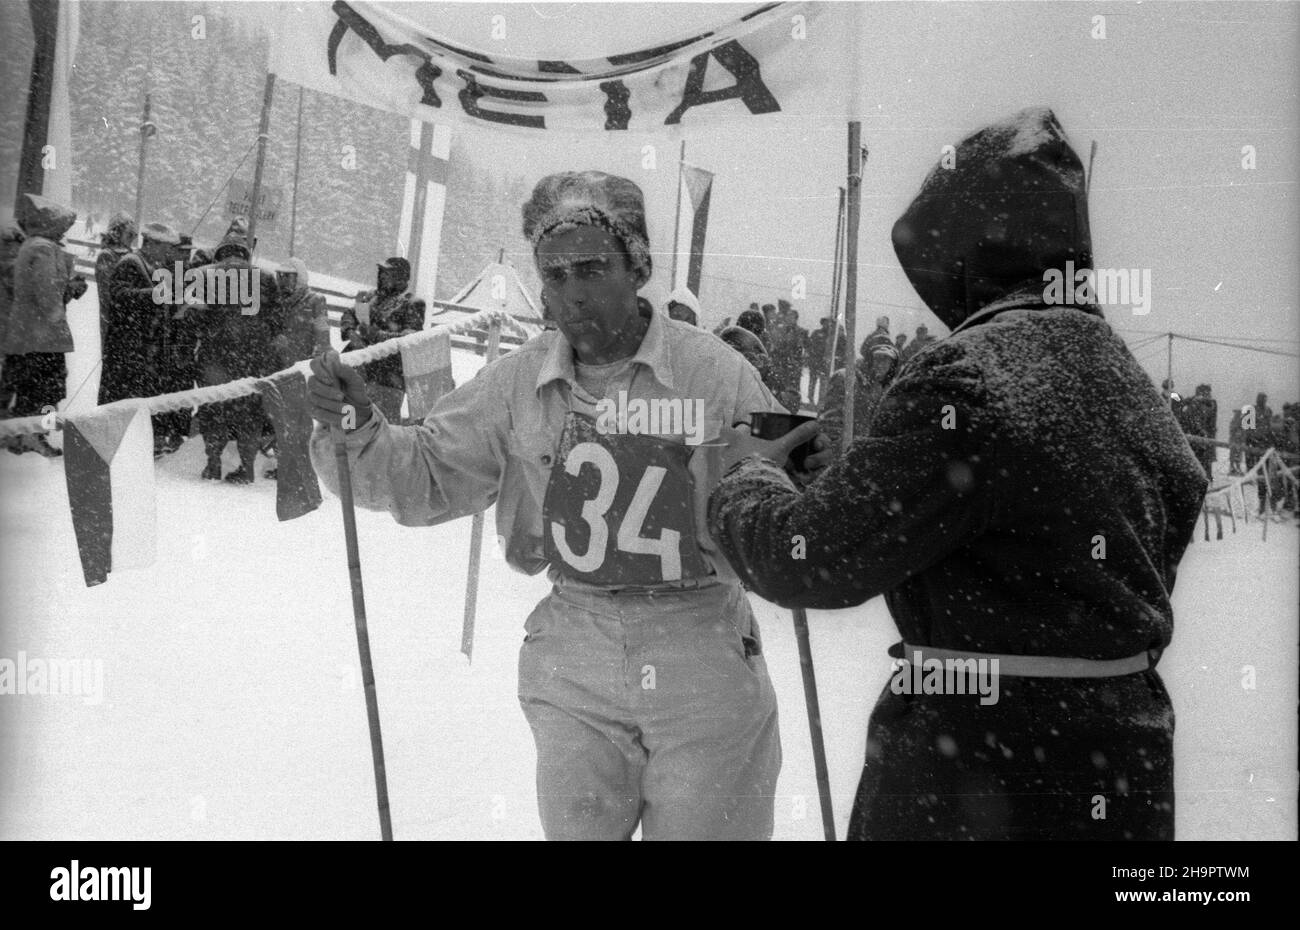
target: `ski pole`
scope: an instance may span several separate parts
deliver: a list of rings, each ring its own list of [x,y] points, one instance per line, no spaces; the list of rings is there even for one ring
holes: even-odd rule
[[[343,430],[336,426],[331,429],[338,472],[354,617],[366,704],[382,841],[393,840],[376,689],[372,666],[361,572],[351,476]]]
[[[793,608],[793,614],[809,725],[825,840],[833,843],[836,838],[825,749],[806,612],[803,608]]]

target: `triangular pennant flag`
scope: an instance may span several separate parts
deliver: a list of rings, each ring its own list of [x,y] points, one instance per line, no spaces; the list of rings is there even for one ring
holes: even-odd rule
[[[87,587],[105,582],[110,571],[150,566],[156,559],[156,513],[152,422],[147,406],[103,408],[64,419],[64,447],[65,475],[73,524]]]
[[[263,409],[272,423],[276,437],[276,509],[278,520],[285,521],[299,517],[318,508],[322,499],[318,482],[309,458],[309,442],[312,431],[312,420],[308,409],[306,379],[298,370],[290,370],[271,378],[261,380],[256,384],[262,395]]]
[[[455,388],[451,370],[450,335],[446,329],[430,330],[424,338],[405,340],[401,343],[402,365],[406,387],[409,415],[416,420],[423,420],[429,413],[438,399]]]
[[[683,163],[681,167],[683,181],[689,195],[693,209],[698,212],[705,195],[709,192],[714,175],[708,171]]]

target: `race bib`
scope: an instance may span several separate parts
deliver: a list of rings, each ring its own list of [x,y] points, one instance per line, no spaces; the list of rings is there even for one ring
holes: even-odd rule
[[[599,586],[651,585],[699,577],[709,574],[695,535],[693,484],[688,467],[689,448],[649,436],[599,433],[590,418],[570,413],[554,464],[543,504],[544,544],[547,558],[562,574]]]

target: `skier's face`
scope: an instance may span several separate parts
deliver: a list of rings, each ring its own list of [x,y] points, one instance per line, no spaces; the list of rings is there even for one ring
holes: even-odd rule
[[[536,249],[536,262],[543,285],[543,298],[548,314],[573,348],[580,361],[591,363],[616,360],[634,353],[639,333],[637,291],[644,285],[647,276],[643,271],[633,268],[621,243],[605,230],[590,226],[580,226],[545,238]]]

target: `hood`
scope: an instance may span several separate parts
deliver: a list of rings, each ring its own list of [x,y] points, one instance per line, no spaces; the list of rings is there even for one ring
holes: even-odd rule
[[[681,304],[689,308],[696,314],[697,318],[701,315],[701,309],[698,298],[689,288],[683,285],[676,288],[672,291],[665,302],[665,309],[669,304],[676,303]]]
[[[23,215],[20,222],[23,229],[28,236],[38,236],[53,240],[60,240],[76,220],[76,213],[71,209],[39,195],[27,193],[24,197]]]
[[[900,362],[899,353],[892,343],[881,343],[871,348],[860,363],[864,370],[865,375],[872,380],[872,358],[877,355],[882,355],[890,359],[891,364],[885,378],[886,382],[892,380],[897,373]]]
[[[384,263],[377,265],[377,292],[384,294],[400,294],[406,290],[410,282],[411,268],[409,261],[402,256],[389,257]],[[384,287],[385,272],[388,272],[388,287]]]
[[[296,290],[305,290],[308,286],[309,274],[308,267],[304,260],[296,257],[291,257],[281,266],[280,271],[288,273],[291,272],[297,275]]]
[[[237,252],[246,261],[251,260],[251,248],[249,243],[248,226],[247,221],[242,217],[235,217],[229,226],[221,241],[213,252],[213,261],[221,261],[230,257]]]
[[[945,168],[948,158],[931,170],[914,201],[893,226],[892,237],[897,257],[921,299],[950,328],[955,328],[980,309],[1025,287],[1042,292],[1044,271],[1073,262],[1075,269],[1092,267],[1084,169],[1051,109],[1042,107],[1026,109],[1007,120],[980,130],[957,145],[954,165]]]

